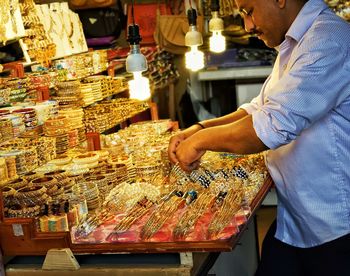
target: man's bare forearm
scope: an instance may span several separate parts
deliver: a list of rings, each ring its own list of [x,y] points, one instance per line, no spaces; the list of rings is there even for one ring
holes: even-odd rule
[[[206,128],[228,124],[232,123],[246,116],[247,114],[247,112],[243,109],[239,109],[236,111],[221,117],[207,120],[202,121],[201,124]]]
[[[258,137],[253,127],[252,117],[251,115],[247,115],[242,118],[232,123],[227,124],[223,125],[210,127],[202,130],[195,134],[191,139],[195,139],[195,148],[200,150],[225,151],[240,154],[247,154],[260,152],[267,149],[267,148],[263,143]]]

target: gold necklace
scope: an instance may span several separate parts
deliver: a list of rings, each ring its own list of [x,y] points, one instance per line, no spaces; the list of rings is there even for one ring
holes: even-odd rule
[[[73,29],[71,19],[69,12],[69,9],[68,11],[62,10],[61,13],[61,19],[63,24],[63,28],[64,28],[68,37],[71,37],[73,34]]]
[[[17,31],[18,32],[16,20],[15,13],[19,6],[19,4],[18,0],[10,0],[10,10],[12,25],[13,32],[17,35]]]
[[[51,16],[47,17],[43,15],[46,14],[50,11],[48,9],[45,14],[45,9],[40,7],[38,10],[38,15],[40,19],[42,25],[43,31],[43,36],[46,38],[44,38],[47,42],[47,43],[49,47],[52,43],[53,45],[52,37],[51,39],[50,34],[53,30],[53,22],[51,18]],[[52,58],[54,56],[53,54]]]
[[[72,19],[70,15],[69,10],[62,10],[61,15],[62,15],[61,20],[62,18],[63,28],[64,28],[68,38],[69,43],[72,49],[74,48],[74,45],[72,39],[74,30],[73,29],[73,24]]]
[[[10,7],[9,0],[3,0],[2,6],[1,4],[0,7],[0,42],[1,42],[5,45],[7,41],[6,32],[6,25],[9,19],[9,9]]]
[[[63,35],[65,30],[66,29],[62,28],[63,23],[58,11],[56,10],[51,10],[50,13],[50,27],[49,34],[53,33],[57,34],[57,35],[61,40],[63,39]],[[60,29],[62,31],[58,32],[56,31]]]

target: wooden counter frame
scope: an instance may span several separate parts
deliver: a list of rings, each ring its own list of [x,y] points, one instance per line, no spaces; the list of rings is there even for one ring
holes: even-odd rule
[[[35,255],[46,255],[47,251],[52,248],[70,248],[73,253],[110,253],[114,252],[123,253],[160,253],[183,252],[212,252],[231,251],[234,247],[257,210],[271,187],[273,182],[269,175],[251,204],[251,213],[246,223],[241,228],[238,234],[233,236],[229,239],[225,240],[209,241],[187,242],[149,242],[94,244],[72,244],[69,232],[43,233],[36,232],[36,228],[34,219],[29,219],[5,218],[3,208],[2,196],[0,196],[0,249],[4,256]],[[23,235],[19,236],[14,235],[13,225],[17,225],[23,229]]]

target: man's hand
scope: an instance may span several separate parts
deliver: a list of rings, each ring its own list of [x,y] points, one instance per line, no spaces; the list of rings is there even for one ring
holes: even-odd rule
[[[178,163],[179,161],[176,155],[176,150],[179,144],[186,139],[191,136],[195,133],[202,129],[199,125],[194,125],[190,127],[173,136],[170,140],[168,148],[168,156],[170,161],[174,164]]]
[[[177,146],[175,154],[177,162],[178,162],[180,167],[184,170],[189,172],[193,170],[198,168],[200,163],[200,158],[204,155],[205,151],[206,150],[198,150],[195,146],[195,139],[192,138],[194,137],[189,137],[189,138],[180,142]]]
[[[180,133],[175,135],[172,137],[171,137],[168,148],[168,157],[170,161],[174,164],[178,163],[179,162],[176,156],[176,150],[179,144],[186,139],[185,135],[181,132]]]

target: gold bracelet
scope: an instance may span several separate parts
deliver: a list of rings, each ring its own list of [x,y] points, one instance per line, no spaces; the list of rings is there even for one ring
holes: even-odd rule
[[[47,191],[46,187],[37,185],[38,186],[33,186],[21,188],[22,189],[17,190],[13,197],[15,197],[19,199],[23,199],[40,197],[42,195]]]
[[[17,190],[24,187],[28,184],[28,181],[24,178],[18,178],[8,183],[7,185],[12,188],[16,190]]]
[[[53,187],[58,184],[58,182],[56,178],[52,177],[44,177],[46,176],[38,178],[32,180],[30,183],[34,185],[38,185],[48,188],[46,189],[51,189]]]
[[[62,156],[60,157],[49,161],[48,163],[56,165],[61,166],[68,164],[72,159],[71,157],[67,156]]]
[[[73,158],[73,162],[79,164],[86,164],[98,162],[99,156],[97,153],[85,153],[87,154],[83,154],[76,156],[78,157]]]
[[[2,190],[2,194],[4,198],[12,196],[15,194],[16,190],[11,187],[5,186],[0,190]]]

